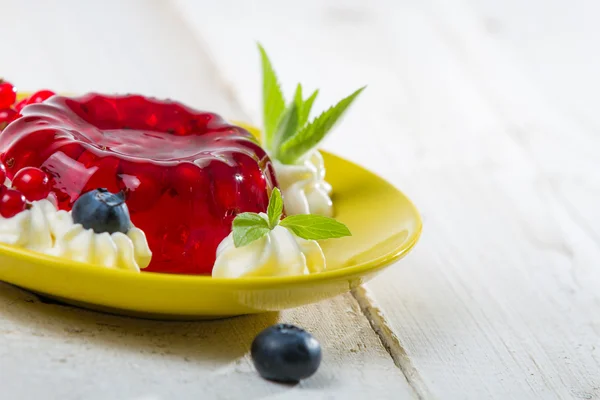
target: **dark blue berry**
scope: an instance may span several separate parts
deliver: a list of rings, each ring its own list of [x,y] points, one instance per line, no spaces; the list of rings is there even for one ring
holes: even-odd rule
[[[80,224],[86,229],[92,229],[97,233],[101,233],[106,232],[110,234],[118,232],[127,233],[131,227],[131,223],[129,211],[122,193],[114,194],[105,189],[97,189],[81,195],[72,208],[72,215],[74,222]]]
[[[287,324],[278,324],[265,329],[259,333],[252,343],[251,354],[254,365],[261,376],[266,379],[280,382],[293,383],[309,377],[316,372],[320,364],[322,356],[320,344],[313,336],[301,328]]]

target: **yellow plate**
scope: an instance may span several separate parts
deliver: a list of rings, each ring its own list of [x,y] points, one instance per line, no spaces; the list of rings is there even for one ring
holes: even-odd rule
[[[269,311],[276,311],[316,302],[347,292],[368,280],[388,265],[401,258],[416,244],[421,231],[421,221],[418,212],[407,197],[380,177],[342,158],[323,152],[327,173],[327,179],[333,186],[336,218],[350,227],[353,237],[321,241],[329,269],[325,272],[303,276],[227,279],[204,276],[175,275],[152,273],[139,273],[110,269],[53,257],[6,245],[0,244],[0,280],[56,299],[63,302],[97,310],[126,315],[165,319],[195,319],[216,318]]]
[[[323,151],[327,170],[327,178],[334,188],[334,202],[337,219],[349,226],[354,236],[322,242],[328,265],[328,271],[306,276],[227,279],[204,276],[175,275],[152,273],[138,273],[104,268],[49,256],[0,244],[0,280],[55,298],[61,301],[89,308],[121,314],[154,318],[181,319],[214,318],[286,309],[312,303],[344,293],[367,281],[386,266],[402,257],[415,245],[421,230],[421,221],[417,210],[403,194],[381,178],[350,162]]]

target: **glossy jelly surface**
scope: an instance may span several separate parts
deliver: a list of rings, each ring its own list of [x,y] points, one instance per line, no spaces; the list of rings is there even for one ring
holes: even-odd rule
[[[0,158],[5,164],[9,179],[22,168],[30,166],[41,168],[50,176],[53,192],[61,209],[69,210],[80,195],[94,189],[105,188],[112,192],[125,191],[133,223],[146,233],[154,258],[146,271],[194,274],[210,274],[218,244],[230,231],[232,220],[239,212],[258,212],[266,210],[270,191],[277,184],[271,162],[263,149],[245,129],[229,124],[216,114],[197,111],[176,102],[153,99],[135,95],[111,96],[89,94],[76,98],[54,96],[42,103],[29,105],[21,111],[22,117],[11,123],[0,135]]]

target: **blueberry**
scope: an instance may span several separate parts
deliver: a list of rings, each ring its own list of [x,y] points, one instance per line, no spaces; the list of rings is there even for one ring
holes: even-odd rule
[[[72,209],[72,215],[74,222],[80,224],[86,229],[92,229],[97,233],[107,232],[110,234],[118,232],[127,233],[131,226],[129,211],[122,193],[116,194],[111,193],[106,189],[96,189],[82,195],[75,203]]]
[[[252,343],[251,354],[254,366],[262,377],[269,380],[288,383],[294,383],[311,376],[316,372],[320,364],[322,356],[320,344],[313,336],[301,328],[287,324],[278,324],[265,329],[259,333]]]

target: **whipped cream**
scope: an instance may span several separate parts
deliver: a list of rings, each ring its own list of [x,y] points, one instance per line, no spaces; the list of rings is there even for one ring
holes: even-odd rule
[[[96,233],[91,229],[85,229],[81,224],[75,224],[69,212],[57,210],[56,206],[49,200],[42,200],[31,203],[31,208],[7,219],[0,216],[0,242],[53,256],[62,257],[77,261],[95,264],[109,268],[124,269],[138,272],[149,265],[152,256],[144,232],[137,228],[132,227],[127,234],[119,233]]]
[[[332,188],[330,184],[325,181],[325,169],[323,157],[319,151],[313,150],[302,160],[295,164],[283,164],[277,160],[273,160],[275,171],[283,197],[287,215],[306,214],[316,214],[329,217],[333,217],[333,206],[331,196]]]
[[[235,247],[232,233],[221,242],[217,249],[217,256],[212,273],[213,277],[237,278],[242,277],[275,276],[281,276],[300,275],[323,271],[326,267],[325,257],[319,244],[313,240],[306,240],[296,236],[289,229],[277,225],[273,230],[261,238],[241,247]],[[265,213],[259,213],[263,218],[268,219]]]

